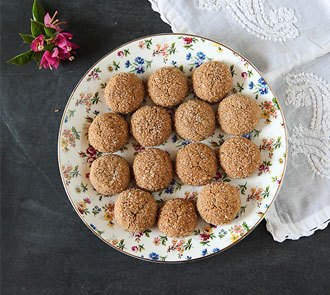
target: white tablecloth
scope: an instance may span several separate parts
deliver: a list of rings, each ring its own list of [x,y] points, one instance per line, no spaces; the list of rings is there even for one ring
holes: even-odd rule
[[[160,13],[161,18],[170,25],[174,32],[197,34],[214,39],[236,50],[244,55],[261,71],[278,96],[285,114],[289,136],[289,155],[286,176],[280,194],[266,215],[267,227],[277,242],[287,239],[296,239],[313,234],[315,230],[325,228],[330,220],[330,53],[330,0],[303,0],[299,1],[283,0],[272,1],[254,0],[149,0],[154,10]]]

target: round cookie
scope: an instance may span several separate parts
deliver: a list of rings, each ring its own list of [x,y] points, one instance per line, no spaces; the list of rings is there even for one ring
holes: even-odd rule
[[[115,203],[114,212],[115,218],[118,224],[126,230],[130,232],[138,232],[143,231],[151,227],[155,224],[157,215],[157,204],[153,196],[148,192],[138,189],[129,189],[120,193]]]
[[[138,110],[132,115],[131,120],[131,130],[132,134],[139,144],[143,146],[154,146],[162,144],[170,135],[172,132],[172,126],[171,117],[166,110],[161,107],[155,106],[144,106]]]
[[[152,101],[157,105],[164,107],[172,107],[181,103],[188,93],[188,84],[186,76],[177,68],[173,67],[164,67],[157,70],[151,74],[148,83],[148,89],[149,95]]]
[[[204,185],[210,182],[217,172],[217,162],[215,154],[213,150],[208,146],[204,144],[200,143],[191,143],[182,148],[177,152],[176,161],[176,172],[178,176],[183,183],[191,185],[196,186]]]
[[[147,149],[137,154],[133,162],[133,170],[136,182],[137,185],[141,188],[150,191],[158,191],[165,188],[169,186],[173,179],[173,169],[171,160],[168,153],[162,150],[155,148],[150,148],[152,149]]]
[[[231,73],[229,67],[225,64],[221,62],[217,61],[211,61],[203,64],[194,71],[192,75],[192,82],[194,91],[197,96],[201,99],[207,101],[211,103],[219,102],[221,100],[229,93],[233,86],[233,81]]]
[[[89,128],[88,134],[88,138],[91,145],[97,150],[101,152],[114,152],[120,149],[127,141],[129,134],[128,125],[124,118],[117,114],[113,113],[103,113],[105,114],[98,115],[93,121]]]
[[[240,195],[238,189],[230,184],[219,182],[215,182],[206,186],[205,186],[199,195],[197,201],[197,209],[202,219],[208,223],[215,225],[220,225],[228,223],[232,221],[237,215],[241,207]]]
[[[229,134],[236,135],[241,135],[249,132],[253,130],[256,126],[260,118],[260,110],[258,104],[252,99],[247,96],[240,94],[233,94],[223,99],[220,103],[218,109],[218,118],[221,129],[225,132]]]
[[[185,200],[181,199],[172,199],[165,202],[165,203],[161,208],[159,212],[158,219],[158,227],[160,231],[170,237],[181,237],[191,235],[197,225],[197,213],[194,204],[190,201]]]
[[[210,136],[214,133],[215,129],[215,116],[213,110],[209,104],[203,101],[199,100],[189,100],[179,106],[175,113],[175,129],[179,136],[187,140],[200,141]]]
[[[145,93],[144,88],[143,81],[134,74],[132,73],[120,73],[115,75],[108,81],[104,91],[105,102],[112,111],[119,113],[127,114],[133,112],[139,107],[143,100]]]
[[[261,157],[259,148],[251,141],[245,138],[241,137],[232,137],[234,138],[227,139],[222,145],[219,150],[219,156],[220,164],[222,168],[229,177],[236,178],[245,178],[254,174],[260,165],[261,161]]]
[[[95,160],[92,164],[91,167],[89,178],[95,190],[103,195],[111,195],[119,193],[123,191],[128,187],[130,180],[130,169],[128,164],[125,159],[117,155],[104,155]]]

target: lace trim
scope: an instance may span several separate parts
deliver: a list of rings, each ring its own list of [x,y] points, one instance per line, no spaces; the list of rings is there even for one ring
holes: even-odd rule
[[[313,73],[306,73],[302,72],[297,74],[287,74],[286,81],[289,87],[286,91],[287,95],[285,103],[300,107],[313,107],[313,115],[309,129],[300,124],[293,128],[292,136],[289,139],[291,150],[293,155],[301,154],[305,155],[312,170],[319,175],[328,179],[330,179],[330,87],[328,83]]]
[[[288,39],[299,37],[299,31],[295,24],[298,22],[294,9],[285,8],[273,9],[269,11],[268,16],[265,13],[265,0],[197,0],[197,5],[201,10],[218,11],[225,7],[232,12],[237,20],[248,32],[253,34],[264,40],[268,40],[285,42]]]

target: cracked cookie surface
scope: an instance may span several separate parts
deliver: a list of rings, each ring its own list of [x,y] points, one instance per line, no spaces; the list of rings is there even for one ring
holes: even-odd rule
[[[89,178],[95,190],[103,195],[111,195],[119,193],[126,189],[128,187],[130,179],[130,169],[128,164],[125,159],[117,155],[104,155],[95,160],[92,164],[91,167]]]
[[[241,137],[233,137],[226,140],[221,146],[219,150],[219,158],[220,164],[222,168],[226,173],[229,177],[236,178],[245,178],[254,174],[257,170],[261,163],[261,155],[258,146],[251,141],[245,138]]]
[[[144,106],[138,110],[132,115],[131,120],[131,130],[132,134],[139,144],[143,146],[154,146],[162,144],[170,135],[172,132],[172,122],[171,117],[164,108],[156,106]]]
[[[143,100],[145,93],[144,85],[142,80],[132,73],[120,73],[115,75],[108,81],[104,91],[104,95],[105,101],[109,108],[113,111],[118,113],[127,114],[132,112],[139,108]]]
[[[148,82],[148,89],[149,95],[152,101],[157,105],[164,107],[172,107],[181,103],[188,93],[188,85],[187,78],[178,68],[172,67],[164,67],[157,70],[150,75]]]
[[[176,159],[176,172],[178,176],[183,183],[192,185],[197,186],[204,185],[210,182],[217,172],[217,160],[214,151],[208,146],[204,144],[200,143],[191,143],[182,148],[177,152]]]
[[[217,61],[211,61],[203,64],[194,71],[192,75],[192,82],[194,91],[197,96],[201,99],[211,103],[219,102],[229,93],[233,86],[233,79],[229,67],[225,64],[221,62]]]
[[[179,199],[172,199],[165,202],[165,203],[161,208],[159,212],[158,221],[158,226],[159,230],[170,237],[181,237],[191,235],[197,225],[197,214],[195,206],[193,202],[187,200]]]
[[[255,128],[259,121],[260,117],[260,109],[256,101],[247,96],[240,94],[233,94],[223,99],[220,103],[218,109],[218,116],[219,124],[222,130],[228,134],[237,135],[241,135],[247,133],[251,131]]]
[[[136,182],[137,185],[141,188],[150,191],[157,191],[168,187],[173,179],[173,166],[168,153],[165,151],[155,148],[149,148],[137,154],[133,162],[133,170]]]
[[[119,225],[123,227],[126,231],[132,232],[143,231],[150,228],[154,225],[156,221],[157,211],[157,204],[154,198],[150,193],[143,190],[137,189],[129,189],[120,193],[115,203],[114,212],[115,218]]]
[[[220,225],[228,223],[232,221],[237,215],[241,207],[240,195],[238,189],[230,184],[219,182],[215,182],[206,186],[205,186],[199,195],[197,201],[197,209],[202,219],[208,223],[215,225]]]
[[[214,133],[215,129],[215,116],[213,110],[209,104],[203,101],[196,99],[182,103],[175,112],[175,128],[179,136],[187,140],[198,141],[202,140],[210,136]]]
[[[114,152],[118,150],[124,146],[127,141],[129,134],[128,125],[124,118],[117,114],[113,113],[103,113],[105,114],[98,115],[93,121],[89,128],[88,133],[88,139],[91,145],[97,150],[101,152]]]

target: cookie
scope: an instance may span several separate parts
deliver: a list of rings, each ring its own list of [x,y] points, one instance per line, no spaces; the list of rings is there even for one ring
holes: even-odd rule
[[[180,237],[187,236],[192,234],[197,225],[197,213],[194,204],[190,201],[185,200],[181,199],[173,199],[165,202],[165,203],[161,208],[159,212],[158,221],[158,227],[160,231],[170,237]]]
[[[209,104],[203,101],[195,99],[197,100],[189,100],[181,104],[178,108],[175,113],[175,129],[179,136],[187,140],[196,141],[200,141],[205,139],[213,134],[215,130],[215,116],[213,110]]]
[[[95,160],[92,164],[91,167],[89,178],[93,187],[95,188],[95,190],[103,195],[113,195],[119,193],[123,191],[128,187],[130,180],[130,169],[128,164],[125,159],[117,155],[104,155]]]
[[[202,219],[208,223],[215,225],[220,225],[228,223],[232,221],[237,215],[241,207],[240,195],[238,189],[230,184],[219,182],[215,182],[206,186],[205,186],[199,195],[197,201],[197,209]]]
[[[114,212],[115,218],[118,224],[126,230],[130,232],[138,232],[143,231],[150,228],[155,224],[157,215],[157,204],[153,196],[148,192],[138,189],[129,189],[120,193],[115,203]]]
[[[136,111],[132,116],[131,121],[131,131],[133,136],[141,146],[154,146],[162,144],[170,135],[172,132],[172,124],[171,117],[164,108],[156,106],[144,106]]]
[[[132,73],[120,73],[115,75],[108,81],[104,91],[104,95],[105,101],[109,108],[114,112],[125,114],[130,113],[138,109],[142,102],[145,95],[144,85],[142,80]]]
[[[172,107],[181,103],[188,93],[188,84],[186,76],[177,68],[173,67],[164,67],[157,70],[151,74],[148,83],[148,89],[149,95],[152,101],[157,105],[164,107]]]
[[[213,150],[208,146],[204,144],[200,143],[191,143],[182,148],[177,152],[176,161],[176,172],[181,181],[186,184],[197,186],[204,185],[210,182],[217,172],[217,162],[215,154]]]
[[[105,114],[98,115],[93,121],[89,128],[88,134],[88,138],[91,145],[97,150],[101,152],[114,152],[120,149],[124,146],[127,141],[129,134],[128,125],[124,118],[117,114],[113,113],[103,113]]]
[[[173,179],[173,167],[168,153],[162,150],[155,148],[150,148],[152,149],[147,149],[137,154],[133,162],[133,170],[136,182],[137,185],[141,188],[150,191],[158,191],[168,187]]]
[[[221,129],[225,132],[229,134],[236,135],[241,135],[247,133],[251,131],[255,128],[259,121],[260,117],[260,110],[258,105],[255,100],[252,99],[247,96],[240,94],[233,94],[223,99],[220,103],[218,109],[218,118]]]
[[[229,67],[225,64],[221,62],[217,61],[211,61],[203,64],[194,71],[192,75],[192,82],[194,91],[197,96],[201,99],[211,103],[219,102],[221,100],[229,93],[233,86],[233,81],[231,73]]]
[[[234,138],[227,139],[222,145],[219,150],[219,156],[220,164],[222,168],[229,177],[236,178],[245,178],[254,174],[257,170],[261,163],[261,157],[259,148],[251,141],[245,138],[241,137],[232,137]]]

